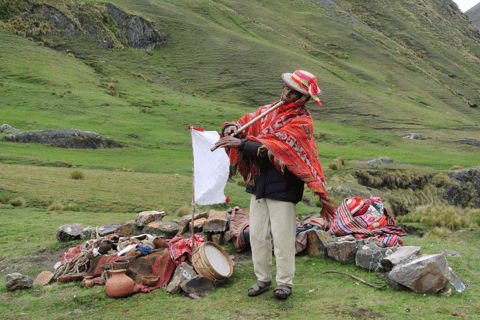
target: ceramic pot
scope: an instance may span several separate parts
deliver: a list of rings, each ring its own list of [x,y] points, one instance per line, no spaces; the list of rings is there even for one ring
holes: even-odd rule
[[[106,293],[109,297],[116,298],[126,297],[130,295],[134,292],[134,287],[135,285],[134,281],[125,274],[126,270],[124,269],[120,269],[116,270],[110,270],[106,271],[107,281],[105,285],[105,289]]]
[[[90,288],[94,286],[95,285],[95,281],[94,281],[92,276],[87,276],[85,277],[84,277],[81,283],[81,286],[85,288]]]
[[[120,259],[113,262],[113,270],[117,270],[122,269],[128,270],[129,268],[130,263],[129,260],[125,259]]]

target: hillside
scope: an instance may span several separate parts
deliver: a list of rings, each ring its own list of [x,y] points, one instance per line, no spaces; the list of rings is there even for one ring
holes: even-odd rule
[[[55,148],[52,144],[20,143],[1,141],[0,161],[7,164],[75,167],[87,170],[121,170],[192,177],[189,124],[216,131],[224,121],[235,119],[260,105],[277,100],[282,86],[281,73],[301,68],[316,73],[322,93],[323,107],[309,106],[315,121],[315,135],[320,156],[328,179],[338,172],[328,168],[329,162],[342,155],[353,164],[341,172],[350,173],[363,167],[366,159],[386,156],[428,172],[478,165],[480,104],[480,33],[452,1],[387,1],[307,0],[251,1],[113,0],[106,3],[97,1],[35,0],[2,1],[0,5],[0,94],[1,122],[22,131],[73,129],[92,132],[121,143],[125,148],[86,150]],[[181,203],[160,197],[159,206],[176,210]],[[239,197],[243,197],[243,188],[230,186]],[[144,208],[127,202],[117,205],[138,209]],[[7,131],[0,133],[0,139],[17,132]],[[108,203],[94,210],[116,207]],[[11,191],[20,192],[10,180]],[[187,187],[184,196],[188,199],[191,191]],[[305,206],[300,212],[309,212],[312,208]],[[242,198],[231,205],[248,202]],[[344,193],[339,193],[336,200],[340,201]]]
[[[465,12],[465,14],[472,22],[476,27],[480,29],[480,3],[477,4]]]

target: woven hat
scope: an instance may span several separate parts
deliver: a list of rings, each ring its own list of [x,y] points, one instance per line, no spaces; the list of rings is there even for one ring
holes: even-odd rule
[[[282,76],[283,81],[291,88],[305,95],[310,95],[314,102],[320,106],[323,106],[318,97],[323,92],[318,88],[317,83],[316,77],[311,73],[307,71],[303,70],[297,70],[293,73],[283,73]]]

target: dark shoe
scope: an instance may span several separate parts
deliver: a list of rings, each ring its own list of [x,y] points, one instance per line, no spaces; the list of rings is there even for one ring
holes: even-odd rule
[[[292,291],[292,289],[288,287],[281,285],[274,289],[273,294],[276,297],[280,299],[286,299],[291,295]]]
[[[248,296],[256,296],[261,294],[269,289],[271,284],[271,281],[266,282],[258,281],[253,286],[248,289]]]

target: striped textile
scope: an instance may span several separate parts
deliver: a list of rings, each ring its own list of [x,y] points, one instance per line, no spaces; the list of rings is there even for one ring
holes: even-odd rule
[[[248,249],[250,243],[249,232],[250,234],[249,221],[249,215],[246,211],[239,208],[240,207],[235,207],[232,214],[229,217],[229,226],[231,235],[236,244],[237,248],[241,251]]]
[[[277,169],[283,172],[285,167],[306,183],[315,193],[320,198],[322,207],[321,214],[324,219],[329,220],[335,215],[335,208],[329,199],[325,190],[325,180],[313,134],[313,123],[310,112],[305,107],[305,102],[295,102],[280,107],[262,118],[246,129],[239,137],[262,143],[262,147],[268,150],[270,159]],[[233,176],[238,170],[248,184],[253,184],[259,173],[252,160],[248,159],[242,159],[241,155],[236,148],[227,149],[231,165],[230,175]],[[245,115],[234,124],[240,127],[259,115],[274,104],[261,107],[255,112]],[[224,127],[229,123],[225,123]]]
[[[182,236],[176,236],[170,240],[168,246],[171,258],[176,266],[178,266],[182,263],[186,261],[191,259],[192,249],[192,238],[188,238],[186,239]],[[194,235],[194,242],[195,248],[197,248],[206,241],[198,233]]]
[[[329,233],[335,236],[343,236],[351,234],[356,238],[367,239],[383,243],[386,247],[403,246],[403,240],[400,236],[406,235],[406,232],[400,227],[395,225],[394,219],[388,212],[387,208],[385,206],[383,211],[387,219],[387,223],[386,225],[369,230],[361,225],[359,222],[354,219],[347,205],[347,198],[342,203],[337,210],[334,219],[329,224]]]

